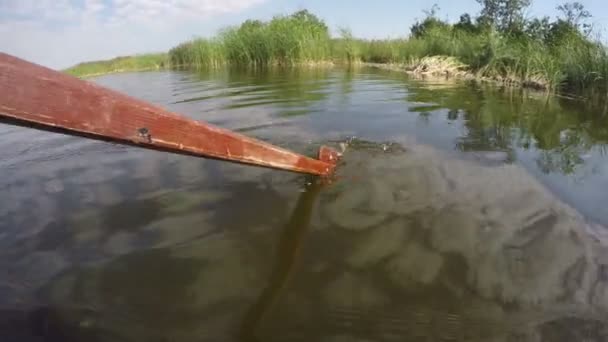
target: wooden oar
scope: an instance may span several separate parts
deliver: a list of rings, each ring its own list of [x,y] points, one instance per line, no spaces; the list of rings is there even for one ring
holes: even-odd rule
[[[316,160],[252,138],[178,115],[162,108],[97,85],[20,59],[0,52],[0,122],[13,124],[146,148],[210,158],[316,175],[328,175],[333,171],[338,155],[333,149],[322,147]]]

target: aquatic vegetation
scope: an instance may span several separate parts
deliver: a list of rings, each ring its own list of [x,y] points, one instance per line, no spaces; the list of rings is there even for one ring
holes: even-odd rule
[[[169,60],[172,67],[179,67],[184,66],[198,68],[214,68],[224,65],[226,61],[225,48],[222,42],[218,39],[210,39],[198,38],[193,40],[180,44],[169,51]]]
[[[359,43],[350,30],[346,28],[339,28],[340,38],[331,41],[331,45],[332,55],[334,57],[352,64],[359,62],[361,52]]]
[[[209,224],[209,214],[203,213],[196,213],[173,216],[163,218],[154,222],[143,229],[144,234],[149,233],[157,237],[156,240],[159,241],[152,246],[158,248],[178,245],[182,243],[185,243],[209,234],[211,229],[213,229],[213,225]]]
[[[324,62],[330,61],[330,38],[328,28],[323,21],[306,10],[302,10],[287,16],[277,16],[267,22],[256,20],[247,20],[239,26],[225,29],[216,37],[212,39],[203,39],[199,38],[183,43],[169,51],[169,55],[172,65],[200,68],[217,67],[227,64],[244,66],[259,67],[274,65],[289,65]]]
[[[496,176],[519,180],[508,186],[498,183],[494,191],[485,193],[476,200],[487,205],[485,210],[474,204],[469,204],[466,214],[478,218],[477,232],[469,230],[464,232],[477,235],[467,238],[469,244],[463,245],[459,253],[476,266],[471,269],[468,276],[469,282],[473,284],[484,297],[497,298],[505,302],[534,303],[555,299],[573,290],[562,284],[561,280],[580,262],[585,263],[589,262],[584,255],[586,248],[582,245],[586,238],[581,223],[581,219],[576,212],[558,202],[541,186],[529,178],[516,176],[524,171],[512,167],[490,168],[476,181],[485,182]],[[582,286],[584,281],[582,274],[578,274],[575,282]],[[441,231],[434,230],[438,235]]]
[[[46,193],[50,195],[60,193],[64,191],[65,187],[63,183],[58,179],[52,179],[45,182],[44,187]]]
[[[606,295],[608,284],[598,285],[594,277],[593,240],[586,232],[584,220],[573,210],[560,202],[522,169],[514,165],[490,166],[440,156],[434,149],[423,146],[407,145],[406,152],[381,153],[368,146],[359,151],[355,144],[344,158],[341,175],[348,175],[354,172],[359,175],[380,174],[387,190],[374,196],[385,196],[393,202],[392,208],[402,206],[409,207],[408,202],[395,201],[400,189],[415,188],[415,184],[423,184],[416,197],[419,204],[402,211],[392,209],[391,213],[401,218],[386,219],[367,227],[353,239],[351,250],[345,259],[351,267],[367,269],[381,267],[395,284],[404,289],[420,288],[442,284],[438,280],[449,276],[443,271],[444,264],[457,257],[464,263],[465,277],[454,281],[452,286],[474,289],[483,298],[504,303],[517,303],[523,305],[553,302],[567,297],[575,303],[592,293],[600,298]],[[340,200],[332,191],[349,193],[357,180],[342,178],[333,190],[325,192],[326,199]],[[361,213],[373,208],[373,203],[360,200],[351,206]],[[416,181],[412,175],[425,175],[424,181]],[[409,222],[407,231],[397,229],[405,223]],[[343,217],[351,214],[348,210],[342,212]],[[420,170],[409,174],[407,170]],[[347,222],[355,227],[357,223]],[[347,227],[343,221],[341,228]]]
[[[106,205],[115,205],[125,201],[125,195],[121,194],[119,190],[113,187],[108,187],[104,184],[98,184],[93,186],[95,195],[95,200],[99,203]]]
[[[389,275],[390,279],[400,286],[407,289],[413,284],[422,284],[429,285],[433,283],[439,274],[443,263],[443,257],[439,254],[423,246],[416,242],[411,242],[404,246],[401,252],[390,260],[388,262],[386,266],[386,270]]]
[[[224,258],[208,265],[202,268],[195,281],[190,286],[188,293],[192,298],[192,303],[198,306],[208,308],[216,304],[232,300],[254,299],[263,287],[265,280],[256,269],[251,267],[251,261],[243,258],[243,254],[233,250],[231,251],[224,251]]]
[[[184,244],[171,249],[171,257],[187,260],[197,260],[211,262],[221,261],[227,255],[235,251],[242,251],[238,241],[228,236],[218,235],[211,235],[205,239],[199,239],[188,244]]]
[[[453,205],[445,208],[437,212],[431,224],[431,243],[432,247],[443,253],[455,252],[460,253],[468,253],[475,251],[479,242],[477,238],[478,228],[483,226],[482,218],[475,217],[464,207]]]
[[[482,295],[491,298],[498,298],[505,302],[528,303],[538,303],[556,299],[578,289],[565,286],[560,282],[568,275],[569,271],[576,268],[579,261],[581,265],[586,262],[580,238],[575,231],[570,230],[565,220],[564,224],[556,227],[544,226],[545,222],[541,219],[531,226],[517,232],[512,236],[507,238],[497,250],[485,251],[486,258],[480,258],[480,262],[470,276],[470,280],[478,288]],[[575,271],[572,285],[584,286],[585,282],[582,278],[582,274]]]
[[[429,210],[433,210],[438,209],[442,202],[441,199],[449,190],[449,184],[445,181],[440,168],[436,167],[425,167],[419,164],[421,156],[416,153],[411,153],[406,156],[403,156],[389,159],[387,164],[391,167],[384,170],[390,174],[400,175],[394,178],[393,194],[395,201],[393,213],[400,215],[411,215]]]
[[[403,65],[410,65],[411,71],[426,73],[433,65],[449,63],[444,68],[435,69],[439,72],[450,71],[452,76],[462,76],[466,70],[468,78],[474,77],[522,86],[556,91],[563,90],[578,90],[598,88],[605,89],[608,85],[608,52],[600,40],[594,41],[580,25],[560,18],[553,23],[533,18],[515,33],[500,26],[485,26],[481,22],[473,23],[469,14],[462,16],[460,22],[451,24],[440,19],[433,12],[412,28],[411,36],[406,39],[367,40],[355,38],[348,29],[340,29],[340,37],[330,40],[331,56],[317,54],[316,61],[324,61],[330,57],[334,61],[356,64],[361,62]]]
[[[373,228],[369,233],[362,237],[360,241],[356,244],[352,253],[347,257],[346,262],[352,266],[358,268],[367,268],[372,267],[378,263],[396,253],[401,249],[411,230],[411,223],[400,218]]]
[[[344,342],[363,341],[355,336],[349,335],[337,335],[335,336],[328,337],[322,340],[322,342]]]
[[[345,272],[337,277],[327,285],[323,294],[329,308],[332,309],[346,309],[350,308],[365,309],[371,309],[375,307],[380,307],[388,302],[389,298],[381,291],[368,279],[362,276],[353,273]]]
[[[456,24],[439,19],[436,12],[429,12],[425,18],[413,26],[408,38],[366,40],[356,38],[348,28],[339,28],[339,37],[331,37],[327,26],[323,20],[304,9],[292,14],[276,16],[269,21],[247,20],[238,26],[226,28],[211,38],[196,38],[178,45],[165,54],[149,54],[80,64],[66,70],[70,74],[82,76],[121,71],[155,69],[166,67],[186,67],[200,69],[219,68],[227,65],[250,67],[309,65],[377,63],[404,66],[413,74],[437,74],[490,80],[506,84],[556,91],[576,91],[592,89],[608,89],[608,52],[600,39],[594,40],[580,24],[561,18],[553,22],[540,18],[522,19],[517,29],[507,28],[480,15],[475,23],[469,14],[464,14]]]
[[[154,193],[143,198],[154,201],[160,208],[161,206],[159,217],[164,216],[166,217],[175,215],[178,216],[195,211],[207,204],[226,199],[226,194],[219,191],[211,191],[201,192],[193,191],[187,188],[182,188],[175,191],[169,191],[162,193]]]
[[[497,340],[504,336],[527,339],[539,335],[548,325],[572,317],[605,317],[608,285],[602,273],[607,249],[587,234],[584,219],[556,199],[527,173],[514,165],[486,166],[474,162],[452,159],[430,147],[407,143],[403,149],[354,141],[345,157],[336,183],[320,192],[322,209],[362,182],[354,176],[381,175],[382,190],[374,194],[373,183],[362,186],[376,199],[372,201],[361,195],[357,206],[344,206],[342,213],[382,212],[383,196],[394,202],[382,221],[355,231],[328,221],[337,219],[324,214],[319,218],[326,229],[308,231],[299,265],[259,331],[260,339],[304,331],[308,340],[318,340],[334,334],[364,336],[370,327],[379,328],[383,337],[419,336],[447,340],[465,336],[466,340]],[[118,256],[105,262],[83,265],[68,264],[73,257],[68,248],[60,250],[61,275],[50,266],[43,282],[49,281],[41,293],[51,293],[53,303],[73,303],[95,309],[93,318],[63,314],[62,319],[107,329],[119,337],[176,336],[189,340],[233,331],[272,277],[271,268],[276,256],[274,249],[277,231],[252,234],[248,223],[232,231],[213,218],[221,206],[199,213],[193,205],[208,197],[216,204],[214,189],[205,190],[211,197],[185,188],[178,192],[158,192],[149,196],[168,207],[166,215],[134,231],[119,231],[98,240],[105,256]],[[222,190],[234,209],[251,207],[250,199],[240,204],[233,200],[242,193],[228,186]],[[412,197],[400,202],[397,195],[410,187]],[[82,224],[99,219],[80,217]],[[337,249],[331,238],[342,242]],[[46,268],[45,260],[33,260]],[[293,187],[286,187],[280,193],[293,191]],[[287,176],[278,183],[291,183]],[[280,191],[270,186],[265,192]],[[410,204],[411,209],[395,209]],[[160,243],[153,237],[164,236]],[[77,244],[72,239],[65,246]],[[376,338],[381,333],[369,331]]]
[[[360,230],[373,227],[385,220],[395,204],[391,194],[391,189],[380,180],[372,180],[370,181],[362,181],[357,186],[347,187],[334,187],[335,191],[339,192],[336,199],[325,206],[325,211],[327,216],[331,222],[345,229]],[[363,211],[359,208],[365,208]]]
[[[105,238],[103,244],[101,248],[104,254],[111,256],[118,256],[122,255],[127,254],[136,250],[135,239],[136,241],[136,234],[131,233],[124,231],[119,231]]]
[[[204,181],[209,176],[205,174],[204,165],[205,161],[200,159],[191,158],[182,156],[179,156],[176,161],[175,167],[177,176],[182,184],[194,184],[198,182]]]

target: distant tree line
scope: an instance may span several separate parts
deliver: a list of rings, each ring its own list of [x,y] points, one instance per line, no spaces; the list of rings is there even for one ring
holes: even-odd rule
[[[525,14],[532,2],[531,0],[476,0],[483,7],[475,18],[468,13],[461,14],[458,22],[452,25],[438,17],[439,6],[435,5],[429,10],[424,11],[426,17],[422,20],[415,23],[410,29],[412,37],[420,38],[430,31],[438,28],[442,29],[451,28],[456,31],[462,31],[472,33],[481,33],[493,31],[516,38],[523,37],[549,43],[556,43],[566,37],[578,36],[582,38],[588,37],[592,31],[592,25],[588,22],[592,15],[580,2],[568,2],[556,7],[560,14],[553,22],[550,17],[546,16],[539,18],[527,18]]]

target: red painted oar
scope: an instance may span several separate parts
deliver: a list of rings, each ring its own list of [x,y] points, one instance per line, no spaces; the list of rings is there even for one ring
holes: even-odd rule
[[[0,52],[0,118],[2,122],[97,139],[176,153],[192,155],[316,175],[328,175],[333,171],[338,155],[334,150],[322,146],[318,156],[319,160],[307,157],[252,138],[178,115],[162,108],[111,90]]]

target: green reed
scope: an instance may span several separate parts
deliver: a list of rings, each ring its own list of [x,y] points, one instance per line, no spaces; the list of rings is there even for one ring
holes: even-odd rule
[[[332,40],[334,59],[349,62],[407,64],[424,57],[435,56],[447,56],[454,57],[467,66],[470,74],[477,77],[551,90],[578,90],[601,87],[608,90],[608,52],[603,45],[575,35],[550,43],[522,36],[511,36],[492,31],[474,33],[461,31],[448,26],[430,30],[420,37],[405,39],[375,40],[362,40],[349,37]]]
[[[307,63],[315,63],[330,60],[330,37],[328,28],[320,19],[306,11],[300,11],[288,16],[278,16],[267,22],[255,20],[248,20],[239,26],[226,29],[213,39],[196,39],[179,45],[169,52],[171,63],[175,65],[184,65],[197,68],[214,67],[226,64],[248,66],[293,65]]]
[[[437,19],[426,20],[434,24],[418,31],[409,38],[374,40],[357,39],[348,29],[340,29],[338,38],[331,38],[327,25],[320,18],[303,9],[290,15],[277,16],[268,21],[248,20],[237,26],[225,29],[213,38],[197,38],[178,45],[165,54],[153,54],[118,58],[107,61],[82,63],[66,71],[79,76],[121,71],[151,69],[170,66],[201,69],[222,67],[226,65],[250,67],[285,66],[308,64],[337,63],[351,64],[368,63],[398,64],[406,66],[414,65],[422,60],[426,63],[451,61],[454,65],[464,64],[468,76],[556,91],[608,90],[608,52],[603,45],[590,39],[581,32],[559,21],[552,26],[555,30],[546,34],[534,36],[525,30],[517,33],[500,32],[492,28],[477,27],[471,24],[463,29],[462,25],[442,22]],[[451,58],[429,58],[435,56],[445,56]]]
[[[217,67],[225,64],[226,60],[225,50],[220,39],[207,39],[199,38],[194,40],[181,44],[173,48],[169,51],[169,59],[172,67],[180,67],[182,66],[200,68]]]

